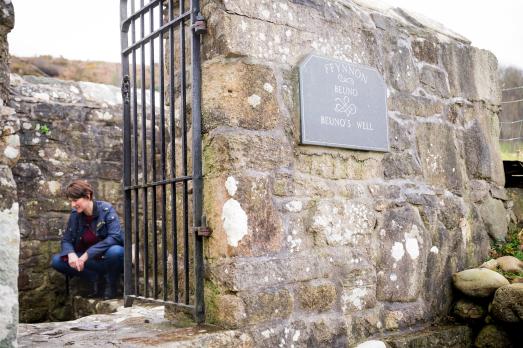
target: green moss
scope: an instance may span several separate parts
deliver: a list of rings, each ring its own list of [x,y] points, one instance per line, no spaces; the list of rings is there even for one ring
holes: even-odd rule
[[[212,324],[216,324],[218,321],[218,317],[219,309],[216,302],[216,298],[220,295],[220,291],[218,287],[212,282],[208,280],[205,283],[205,306],[206,322]]]

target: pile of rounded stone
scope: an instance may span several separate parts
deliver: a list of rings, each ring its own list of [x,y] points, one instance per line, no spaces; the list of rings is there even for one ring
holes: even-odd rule
[[[453,274],[453,284],[460,292],[453,311],[454,316],[462,320],[477,330],[478,333],[474,342],[476,347],[480,348],[495,347],[499,348],[506,347],[521,347],[523,339],[523,262],[512,256],[504,256],[487,261],[478,268],[469,269]],[[512,275],[512,284],[507,278],[497,271]]]

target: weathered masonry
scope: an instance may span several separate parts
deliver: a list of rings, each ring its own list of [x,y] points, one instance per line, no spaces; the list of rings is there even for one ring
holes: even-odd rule
[[[498,84],[496,58],[489,52],[472,47],[465,38],[401,10],[377,7],[364,1],[244,1],[227,0],[202,2],[202,12],[207,19],[208,33],[204,38],[202,75],[204,210],[214,235],[206,242],[206,320],[229,327],[247,328],[258,346],[353,344],[372,336],[387,335],[409,327],[437,322],[446,316],[451,302],[450,274],[485,259],[490,240],[505,236],[508,219],[502,164],[497,145],[500,92]],[[375,68],[386,82],[390,152],[360,151],[300,144],[300,110],[298,66],[309,53]]]

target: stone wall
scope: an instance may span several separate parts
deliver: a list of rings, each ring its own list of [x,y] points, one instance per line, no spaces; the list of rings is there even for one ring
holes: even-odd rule
[[[117,87],[86,82],[75,82],[44,78],[11,76],[12,107],[16,110],[16,117],[20,125],[17,135],[20,140],[20,153],[18,162],[13,169],[20,205],[20,225],[21,241],[19,286],[20,294],[20,322],[29,322],[67,319],[72,313],[65,296],[64,277],[50,268],[51,255],[60,251],[60,240],[71,207],[63,194],[64,187],[74,178],[84,178],[91,182],[95,190],[95,198],[112,202],[121,213],[122,202],[122,165],[122,141],[121,94]]]
[[[7,35],[12,29],[14,25],[14,11],[10,0],[1,0],[0,5],[0,236],[2,240],[0,247],[0,347],[7,347],[16,346],[16,338],[18,318],[18,292],[17,288],[19,241],[18,210],[19,209],[15,182],[13,178],[12,169],[18,159],[19,149],[19,139],[17,134],[19,124],[14,116],[14,110],[9,107],[9,78],[8,61],[9,57]]]
[[[208,0],[202,5],[209,29],[204,41],[203,85],[205,212],[214,233],[206,244],[207,266],[207,320],[229,327],[246,327],[259,346],[340,346],[443,320],[452,302],[451,274],[482,262],[486,258],[490,240],[505,238],[508,220],[502,163],[497,141],[500,94],[496,59],[490,52],[472,47],[468,40],[430,21],[403,11],[356,1],[281,0],[273,1]],[[390,153],[381,153],[299,145],[300,132],[297,64],[310,52],[377,68],[387,84]]]

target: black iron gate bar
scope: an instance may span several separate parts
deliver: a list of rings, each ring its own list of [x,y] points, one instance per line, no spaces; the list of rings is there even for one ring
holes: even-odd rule
[[[152,0],[146,4],[140,0],[140,9],[135,12],[135,0],[131,0],[131,15],[127,16],[128,0],[120,0],[123,81],[122,92],[124,103],[124,223],[125,229],[124,288],[125,306],[131,306],[134,298],[171,304],[194,315],[197,322],[204,321],[203,284],[203,239],[198,233],[193,233],[194,251],[194,304],[190,303],[190,279],[188,182],[193,181],[193,231],[198,231],[202,221],[201,120],[201,104],[200,30],[195,30],[199,15],[199,0],[191,0],[190,10],[186,12],[184,1],[178,0],[179,15],[175,18],[173,0]],[[168,35],[169,59],[168,79],[170,108],[169,113],[171,140],[170,172],[176,177],[175,141],[175,35],[174,26],[179,26],[179,83],[181,127],[182,175],[178,177],[167,178],[167,164],[165,126],[165,96],[164,37]],[[189,20],[191,25],[192,111],[192,175],[189,175],[187,160],[187,137],[185,27]],[[184,299],[179,301],[179,286],[176,187],[180,182],[182,186]],[[159,40],[159,79],[160,165],[161,179],[157,175],[156,150],[155,57],[154,39]],[[173,295],[171,300],[168,295],[167,240],[167,185],[170,185],[171,229],[171,238],[173,242]],[[159,185],[161,189],[161,198],[162,300],[158,299],[159,287],[158,280],[157,189]],[[153,278],[152,297],[149,291],[149,189],[151,197],[152,249],[153,262],[152,266]],[[150,47],[150,112],[147,114],[145,52],[147,43]],[[139,141],[137,51],[140,50],[141,147]],[[143,296],[140,281],[140,244],[143,245]],[[150,162],[147,153],[147,119],[150,115]],[[134,273],[135,282],[133,288],[132,247],[133,238],[135,258]],[[149,35],[145,34],[145,18],[149,14]],[[157,9],[159,28],[155,29],[154,9]],[[164,24],[164,6],[167,2],[168,21]],[[139,147],[141,148],[142,176],[140,181]],[[140,24],[140,39],[136,38],[136,22]],[[129,78],[129,58],[132,62],[131,78]],[[140,225],[140,199],[143,221]],[[131,44],[129,45],[129,29],[131,29]],[[147,177],[150,169],[152,178]],[[140,236],[140,226],[143,232]]]

